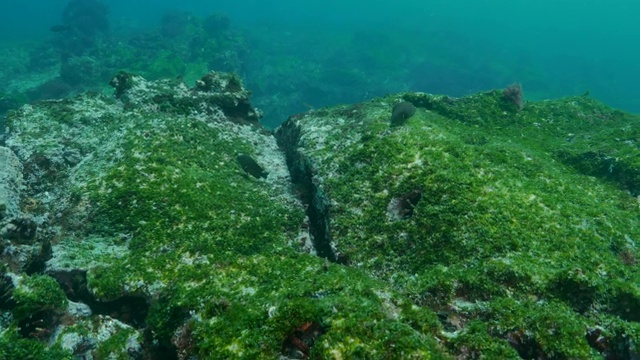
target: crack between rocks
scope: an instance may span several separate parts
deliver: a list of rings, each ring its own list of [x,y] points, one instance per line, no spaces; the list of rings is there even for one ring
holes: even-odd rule
[[[333,248],[330,230],[329,201],[321,186],[318,179],[315,175],[315,170],[312,160],[299,150],[300,136],[300,127],[295,122],[295,118],[291,117],[274,132],[278,145],[285,154],[286,161],[292,182],[295,187],[297,195],[304,205],[306,214],[309,219],[309,229],[314,247],[318,256],[333,262],[341,262]]]

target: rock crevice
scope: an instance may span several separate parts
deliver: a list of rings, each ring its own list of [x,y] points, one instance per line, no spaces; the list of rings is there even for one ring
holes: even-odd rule
[[[330,230],[329,200],[322,188],[321,182],[316,175],[312,160],[299,150],[300,138],[300,128],[296,121],[296,117],[292,116],[280,126],[275,134],[278,144],[285,154],[286,161],[290,172],[292,182],[300,199],[304,205],[309,221],[310,232],[317,255],[327,259],[332,262],[344,262],[332,246],[332,242]]]

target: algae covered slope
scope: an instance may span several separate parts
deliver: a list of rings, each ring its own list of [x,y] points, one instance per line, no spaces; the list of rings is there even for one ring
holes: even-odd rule
[[[584,97],[525,104],[522,108],[509,103],[499,91],[457,99],[410,93],[294,115],[273,134],[259,126],[260,111],[251,106],[248,91],[235,75],[211,72],[190,88],[175,80],[150,81],[124,72],[114,77],[115,98],[89,93],[69,99],[35,103],[9,113],[7,141],[0,162],[7,168],[0,206],[2,263],[0,283],[0,353],[11,359],[34,354],[37,359],[93,358],[248,359],[634,358],[640,337],[640,299],[637,240],[639,236],[638,168],[638,119]],[[411,110],[391,127],[392,109],[401,101]]]
[[[438,312],[448,350],[459,357],[588,358],[635,358],[640,337],[640,278],[637,242],[640,237],[639,162],[640,118],[614,110],[584,96],[526,104],[521,110],[496,90],[459,99],[418,93],[401,94],[358,104],[318,110],[293,116],[279,128],[276,135],[286,152],[292,175],[309,206],[310,223],[316,225],[317,240],[335,261],[370,273],[416,304]],[[389,119],[394,105],[402,101],[411,102],[418,110],[401,126],[390,126]]]
[[[284,157],[271,133],[258,126],[259,112],[248,103],[249,94],[235,75],[211,72],[190,88],[177,81],[151,81],[123,72],[111,80],[117,98],[88,93],[71,99],[41,102],[25,106],[9,115],[7,146],[22,164],[15,166],[15,181],[25,185],[6,199],[20,197],[20,207],[2,218],[3,251],[0,353],[11,359],[30,354],[39,359],[88,358],[244,359],[389,357],[394,358],[447,358],[446,350],[439,339],[440,325],[434,312],[416,305],[361,269],[333,264],[314,254],[303,205],[294,195]]]

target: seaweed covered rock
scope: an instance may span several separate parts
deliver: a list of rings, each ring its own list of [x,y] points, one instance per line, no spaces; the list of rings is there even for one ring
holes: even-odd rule
[[[441,358],[447,356],[438,339],[440,326],[435,312],[421,308],[360,269],[333,264],[317,256],[303,207],[293,191],[285,159],[272,134],[257,126],[257,112],[248,105],[248,93],[229,75],[212,73],[202,79],[204,85],[191,89],[176,81],[148,81],[134,75],[121,75],[117,81],[126,83],[115,99],[91,93],[60,101],[47,101],[25,106],[9,115],[7,144],[25,167],[20,209],[37,223],[37,239],[48,240],[52,248],[44,268],[25,275],[17,268],[7,269],[6,277],[35,278],[41,292],[57,285],[55,294],[64,294],[69,305],[65,311],[56,301],[55,307],[42,307],[57,315],[35,334],[17,331],[25,312],[11,292],[0,309],[3,314],[0,354],[19,354],[35,348],[42,358],[68,358],[74,355],[97,358],[158,358],[241,359],[378,357],[378,353],[397,358]],[[238,161],[238,153],[253,161]]]
[[[4,147],[0,147],[0,193],[0,261],[3,268],[19,271],[34,271],[42,268],[49,255],[49,244],[36,237],[38,225],[32,216],[21,211],[31,205],[29,198],[22,197],[23,183],[23,165],[11,149]]]
[[[636,189],[638,117],[618,112],[585,97],[530,103],[520,110],[505,102],[502,92],[494,91],[457,99],[418,93],[409,93],[294,115],[274,135],[258,126],[259,112],[250,106],[249,93],[235,75],[209,72],[192,89],[175,80],[150,81],[124,72],[115,77],[116,98],[88,93],[71,99],[30,104],[8,114],[6,145],[19,161],[8,179],[22,182],[21,192],[6,186],[13,227],[21,225],[28,237],[5,239],[0,281],[0,353],[16,357],[29,351],[40,359],[63,359],[74,355],[95,358],[302,359],[591,358],[635,358],[640,337],[640,274],[637,266],[640,213]],[[388,127],[393,104],[404,102],[416,108],[397,127]],[[25,263],[22,249],[31,249],[35,260]]]
[[[209,116],[212,121],[233,121],[239,123],[257,124],[262,115],[260,111],[251,106],[249,99],[251,94],[243,85],[238,76],[230,73],[210,72],[197,81],[194,88],[190,89],[183,83],[177,80],[165,80],[149,82],[139,76],[121,72],[112,79],[110,83],[115,89],[115,94],[127,107],[132,109],[168,112],[187,116],[195,111]]]
[[[608,108],[594,100],[582,97],[530,103],[521,109],[505,103],[502,92],[494,91],[457,99],[420,93],[401,94],[354,105],[334,107],[292,116],[277,130],[276,137],[285,151],[292,176],[306,204],[312,233],[322,234],[323,245],[332,252],[326,258],[366,271],[418,305],[437,312],[443,329],[441,334],[449,351],[458,358],[637,358],[640,341],[640,271],[637,265],[640,236],[640,209],[638,197],[640,118]],[[402,100],[418,108],[402,127],[389,129],[389,110]]]

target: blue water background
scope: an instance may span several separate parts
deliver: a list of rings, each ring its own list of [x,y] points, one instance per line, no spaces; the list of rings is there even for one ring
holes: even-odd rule
[[[454,96],[508,85],[506,80],[522,82],[527,98],[532,100],[582,94],[587,91],[594,97],[612,106],[633,112],[640,112],[640,98],[637,94],[640,78],[640,29],[637,23],[640,2],[628,0],[473,0],[439,0],[435,1],[401,0],[392,1],[370,0],[245,1],[105,0],[110,9],[111,30],[116,31],[157,26],[162,14],[172,10],[183,10],[202,16],[223,11],[230,16],[233,26],[259,32],[266,27],[277,28],[300,34],[309,31],[316,37],[337,32],[368,31],[372,34],[397,34],[406,39],[403,46],[410,47],[415,36],[415,46],[423,46],[432,39],[435,46],[428,50],[436,56],[453,60],[443,65],[453,69],[481,64],[473,71],[482,73],[485,65],[490,63],[493,69],[502,67],[506,76],[494,82],[490,79],[469,85],[464,89],[450,89]],[[52,25],[60,23],[60,15],[68,1],[59,0],[3,0],[0,13],[0,42],[46,38]],[[387,89],[391,92],[407,90],[437,93],[448,89],[436,86],[430,88],[429,81],[416,81],[407,89]],[[394,37],[370,39],[375,46],[386,46],[385,41],[393,41]],[[403,57],[401,49],[391,46],[392,51]],[[314,40],[307,44],[313,48]]]

